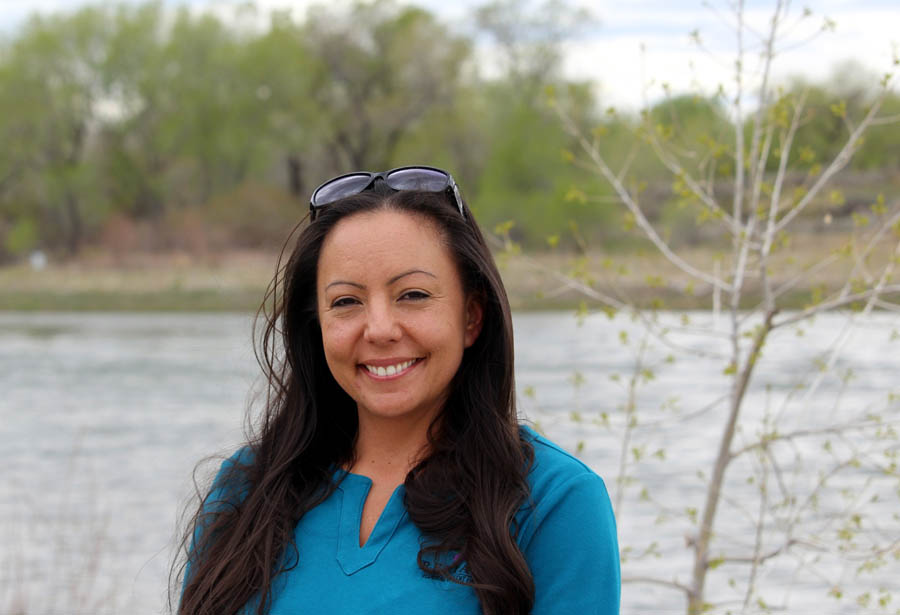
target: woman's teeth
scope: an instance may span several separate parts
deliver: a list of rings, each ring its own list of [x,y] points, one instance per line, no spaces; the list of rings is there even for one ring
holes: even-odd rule
[[[414,359],[397,364],[384,367],[385,366],[379,366],[377,367],[364,364],[364,366],[371,374],[379,376],[391,376],[404,370],[417,361]]]

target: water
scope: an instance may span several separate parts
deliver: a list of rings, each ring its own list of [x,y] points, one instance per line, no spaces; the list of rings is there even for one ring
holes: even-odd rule
[[[42,314],[0,314],[0,460],[0,613],[20,608],[30,613],[157,613],[163,609],[178,512],[193,493],[191,474],[203,456],[233,450],[241,441],[244,411],[258,382],[248,315]],[[689,326],[710,324],[707,314],[664,314],[670,347],[650,337],[642,352],[643,327],[627,319],[592,316],[580,323],[569,313],[516,314],[517,380],[521,413],[552,438],[581,457],[604,477],[617,505],[620,540],[626,558],[622,575],[688,583],[691,560],[685,545],[697,534],[690,508],[701,508],[718,436],[722,430],[729,378],[722,373],[728,363],[714,354],[728,351],[728,339],[678,330],[686,316]],[[862,561],[840,558],[840,548],[864,550],[868,534],[855,532],[852,514],[861,513],[858,530],[880,532],[880,545],[900,539],[897,482],[878,473],[888,468],[898,443],[884,427],[882,441],[863,438],[864,430],[849,429],[773,444],[769,463],[750,453],[732,463],[711,556],[747,556],[754,543],[762,482],[771,501],[779,501],[782,489],[801,497],[764,517],[762,554],[782,547],[787,527],[796,542],[757,571],[754,597],[791,612],[857,613],[859,596],[869,590],[872,603],[895,585],[899,566],[893,555],[857,576]],[[896,425],[900,409],[887,395],[896,389],[900,355],[891,335],[897,319],[878,314],[855,327],[833,369],[823,375],[819,367],[842,330],[843,316],[821,318],[803,331],[781,331],[763,351],[734,449],[757,440],[764,420],[777,421],[779,435],[852,422],[868,412]],[[622,614],[683,612],[683,594],[659,585],[625,584]],[[707,585],[711,597],[740,613],[750,567],[728,561],[711,573]],[[635,424],[625,456],[629,464],[620,477],[620,459],[630,381],[638,361],[645,372],[635,390]],[[838,466],[839,470],[811,500],[821,475]],[[201,484],[217,463],[201,465]],[[816,383],[814,392],[796,385]],[[859,463],[839,465],[854,455]]]

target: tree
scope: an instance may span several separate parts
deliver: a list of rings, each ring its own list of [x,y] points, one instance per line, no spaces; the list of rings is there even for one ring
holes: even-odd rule
[[[168,79],[175,66],[164,59],[164,15],[161,3],[151,3],[135,7],[119,6],[115,13],[113,31],[109,41],[109,52],[103,67],[103,79],[117,113],[99,128],[102,147],[96,163],[104,170],[106,190],[115,210],[137,219],[159,217],[165,212],[167,199],[166,176],[177,156],[178,142],[175,114],[179,97]]]
[[[4,72],[15,88],[8,91],[13,97],[12,133],[12,162],[7,173],[13,176],[37,176],[39,180],[29,182],[30,195],[19,196],[36,204],[46,225],[62,236],[67,251],[71,256],[78,252],[84,239],[87,224],[92,223],[102,205],[101,201],[84,198],[91,193],[91,168],[83,163],[89,148],[89,135],[97,101],[102,94],[98,67],[104,60],[108,27],[106,16],[101,10],[86,8],[70,16],[45,18],[34,17],[27,23],[21,36],[11,44],[7,52]]]
[[[853,213],[854,227],[830,253],[818,252],[810,262],[798,262],[789,249],[792,232],[828,215],[828,204],[841,199],[828,185],[863,146],[866,133],[899,118],[881,113],[882,104],[893,98],[891,74],[884,77],[874,96],[834,102],[829,107],[832,141],[811,152],[796,147],[815,92],[808,86],[782,91],[771,82],[772,67],[786,29],[809,21],[809,11],[796,19],[779,0],[764,33],[758,35],[748,22],[743,1],[728,7],[737,35],[735,86],[723,91],[732,135],[730,144],[718,136],[692,137],[678,99],[645,114],[635,134],[670,174],[673,197],[716,237],[719,254],[706,263],[674,248],[647,214],[641,194],[645,186],[626,164],[613,168],[601,133],[587,134],[570,118],[565,105],[557,104],[561,119],[580,146],[575,162],[599,175],[612,187],[624,209],[626,228],[637,230],[663,258],[669,270],[648,277],[645,283],[656,288],[704,296],[712,303],[714,317],[695,326],[687,313],[675,325],[657,311],[665,305],[660,297],[640,305],[619,285],[603,285],[582,270],[557,277],[610,312],[624,310],[645,326],[641,341],[622,339],[635,353],[634,373],[626,387],[627,399],[617,425],[624,441],[615,497],[619,515],[624,504],[656,506],[661,519],[680,518],[688,529],[689,570],[634,576],[625,566],[625,580],[669,589],[683,594],[688,615],[710,612],[755,612],[791,606],[770,601],[760,579],[764,569],[798,560],[794,571],[816,569],[816,558],[831,557],[861,575],[875,575],[854,597],[859,606],[880,608],[892,600],[891,588],[877,572],[900,554],[898,518],[876,518],[869,514],[871,503],[897,496],[898,400],[892,392],[878,407],[850,408],[824,416],[805,402],[827,377],[852,387],[852,371],[837,365],[853,325],[876,309],[897,311],[900,292],[895,270],[900,261],[900,203],[873,193],[865,213]],[[655,502],[652,491],[638,488],[647,456],[640,442],[639,386],[667,364],[652,357],[653,347],[666,349],[670,360],[700,356],[720,357],[722,383],[704,385],[726,393],[706,406],[677,414],[680,421],[695,416],[718,421],[720,431],[708,469],[701,470],[702,490],[694,500]],[[842,313],[847,321],[809,379],[797,378],[785,389],[772,391],[756,377],[771,345],[782,335],[803,335],[802,325],[820,315]],[[822,592],[840,601],[850,589],[824,567],[818,573],[826,580]],[[732,497],[737,481],[755,484],[759,501],[751,506]],[[711,579],[725,576],[734,601],[709,588]],[[760,81],[751,81],[750,48],[760,48]],[[819,473],[809,485],[797,479],[805,463],[816,463]],[[635,550],[659,556],[658,547],[651,543]],[[825,273],[839,284],[817,283],[815,279]],[[720,178],[726,168],[732,177],[726,184]],[[771,402],[760,408],[758,392]]]
[[[593,23],[592,15],[584,8],[575,9],[561,0],[545,0],[539,3],[528,0],[495,0],[476,9],[475,19],[480,29],[489,34],[498,49],[503,66],[502,70],[522,97],[529,98],[538,93],[543,86],[556,80],[560,72],[562,57],[562,43]]]
[[[303,36],[312,56],[317,59],[308,94],[318,107],[324,154],[333,172],[339,169],[389,169],[400,141],[433,111],[452,104],[470,49],[465,40],[452,34],[426,11],[411,7],[397,8],[386,0],[369,4],[357,3],[345,14],[321,7],[311,10],[303,29]]]
[[[828,81],[822,84],[814,84],[798,77],[786,91],[794,96],[805,95],[806,99],[804,114],[797,129],[792,155],[792,162],[812,162],[823,164],[837,155],[842,141],[841,137],[845,128],[845,115],[852,118],[864,115],[867,107],[878,96],[878,76],[853,61],[837,67]],[[883,146],[886,142],[900,138],[900,124],[893,120],[900,112],[900,97],[895,92],[889,91],[880,96],[881,119],[876,122],[877,129],[868,131],[850,165],[853,169],[895,169],[900,158],[892,149]]]
[[[546,90],[553,89],[566,99],[573,120],[584,126],[594,119],[597,106],[591,83],[568,81],[562,75],[563,42],[593,23],[589,13],[558,1],[498,0],[478,7],[474,16],[479,32],[490,40],[492,54],[499,59],[500,74],[482,77],[480,97],[483,103],[480,135],[483,141],[480,176],[476,188],[476,202],[491,204],[478,213],[483,224],[509,230],[513,237],[531,246],[556,245],[570,236],[568,229],[600,229],[608,217],[608,210],[602,206],[602,196],[588,205],[586,193],[603,193],[603,186],[569,164],[558,153],[573,146],[572,139],[560,127],[544,96]]]

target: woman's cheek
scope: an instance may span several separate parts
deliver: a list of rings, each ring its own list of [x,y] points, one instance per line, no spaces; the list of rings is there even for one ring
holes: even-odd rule
[[[337,357],[353,352],[353,333],[356,326],[351,320],[343,319],[335,319],[323,325],[323,344],[327,354],[333,355]]]

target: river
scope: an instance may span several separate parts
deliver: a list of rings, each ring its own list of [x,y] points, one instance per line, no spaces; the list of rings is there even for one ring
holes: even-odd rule
[[[251,342],[251,316],[242,314],[0,313],[0,613],[159,613],[165,606],[167,577],[179,513],[193,493],[192,473],[204,455],[227,454],[240,444],[245,411],[260,383]],[[820,317],[806,328],[780,332],[762,351],[733,449],[753,444],[761,434],[806,433],[806,437],[774,442],[767,457],[746,453],[729,468],[711,557],[741,557],[751,554],[757,529],[762,537],[761,554],[780,548],[789,529],[792,544],[756,572],[748,613],[764,604],[793,613],[858,613],[867,591],[873,613],[900,577],[897,557],[863,560],[845,558],[873,535],[884,545],[900,539],[897,478],[884,473],[896,452],[897,399],[900,356],[896,339],[897,318],[880,313],[859,323],[848,333],[843,352],[829,365],[828,351],[839,338],[847,315]],[[669,343],[646,337],[640,321],[557,312],[515,314],[519,407],[523,417],[604,476],[617,508],[624,575],[688,584],[691,561],[686,545],[693,539],[725,414],[730,378],[726,361],[713,355],[727,350],[726,323],[704,313],[660,315]],[[627,583],[623,587],[622,615],[684,613],[683,594],[659,584]],[[708,579],[709,595],[726,611],[742,612],[750,566],[724,559]],[[852,423],[865,414],[884,423],[878,439],[857,424],[831,433],[813,433],[830,425]],[[640,375],[634,391],[634,413],[628,413],[629,385],[637,364]],[[198,467],[201,484],[217,466],[215,459]],[[622,444],[629,420],[634,422],[623,457]],[[761,493],[770,501],[759,522]],[[822,476],[836,469],[822,488]]]

